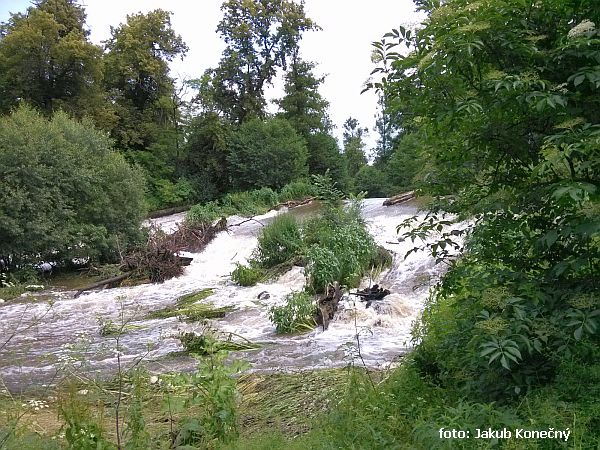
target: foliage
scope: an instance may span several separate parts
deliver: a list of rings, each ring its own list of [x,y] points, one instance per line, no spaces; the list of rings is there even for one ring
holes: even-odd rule
[[[150,312],[147,317],[149,319],[161,319],[173,317],[177,317],[181,320],[192,322],[198,322],[207,319],[221,318],[234,309],[233,307],[216,307],[210,303],[199,303],[214,293],[214,289],[202,289],[202,290],[185,295],[177,299],[175,305]]]
[[[61,400],[59,412],[65,423],[65,438],[68,443],[70,448],[83,450],[91,448],[106,449],[114,448],[105,436],[105,432],[84,398],[73,389]]]
[[[365,273],[370,269],[370,264],[376,252],[376,246],[372,238],[361,223],[355,222],[341,222],[334,224],[330,222],[323,226],[316,221],[309,225],[310,229],[306,244],[310,245],[307,255],[308,262],[307,269],[310,285],[316,292],[323,292],[328,284],[338,281],[350,287],[356,287]]]
[[[258,267],[254,264],[246,265],[242,265],[236,262],[236,268],[232,271],[231,275],[232,281],[233,281],[241,286],[252,286],[265,279],[267,275],[266,274],[264,269]]]
[[[275,217],[272,222],[261,230],[258,239],[258,245],[255,257],[259,264],[263,267],[270,268],[294,259],[302,254],[303,248],[302,237],[299,226],[294,216],[287,214],[283,214]]]
[[[367,133],[367,129],[361,127],[356,119],[349,117],[344,124],[343,140],[344,146],[344,155],[348,173],[351,177],[355,177],[363,166],[367,164],[367,161],[364,149],[365,146],[364,139]]]
[[[198,417],[187,417],[183,423],[174,443],[178,448],[187,445],[196,445],[202,443],[206,446],[214,447],[217,442],[229,442],[237,436],[237,413],[236,408],[238,401],[235,377],[238,373],[246,368],[245,364],[239,361],[235,361],[230,364],[226,364],[226,359],[228,355],[226,351],[209,351],[209,357],[199,360],[198,371],[192,374],[181,374],[174,377],[173,384],[177,386],[185,386],[190,394],[185,400],[185,407],[201,406],[202,412]]]
[[[286,202],[294,200],[300,200],[316,196],[316,190],[313,184],[306,180],[298,180],[287,184],[280,190],[279,195],[279,202]]]
[[[172,116],[172,98],[174,94],[173,80],[168,75],[168,62],[186,53],[187,49],[181,38],[172,30],[170,22],[170,13],[159,9],[144,14],[128,15],[126,23],[111,29],[111,37],[106,44],[106,86],[111,91],[116,107],[118,122],[112,133],[119,148],[141,150],[148,149],[151,143],[157,142],[157,131],[166,126],[172,126],[177,118]]]
[[[292,200],[303,200],[316,194],[314,186],[302,180],[298,180],[285,185],[278,193],[267,187],[250,191],[235,192],[227,194],[220,199],[203,204],[199,204],[192,207],[188,212],[186,217],[186,221],[192,224],[196,224],[211,223],[220,218],[233,215],[252,216],[266,213],[275,207],[279,204]]]
[[[328,102],[319,94],[318,89],[325,77],[316,78],[312,72],[316,64],[307,62],[294,58],[290,68],[286,74],[284,88],[285,96],[275,102],[281,109],[280,115],[292,125],[299,135],[308,141],[310,136],[316,133],[326,133],[331,127],[330,121],[327,115]]]
[[[359,170],[354,180],[354,188],[356,192],[366,192],[367,196],[372,197],[386,197],[392,192],[388,184],[388,181],[385,173],[373,166],[369,165],[364,165]]]
[[[598,189],[599,145],[598,103],[590,94],[598,89],[598,9],[590,2],[539,2],[526,8],[518,1],[498,0],[483,3],[457,0],[419,3],[428,16],[416,31],[399,27],[374,46],[385,64],[374,70],[384,76],[370,86],[385,94],[389,110],[403,121],[397,152],[408,149],[408,155],[392,155],[412,173],[424,193],[453,196],[437,202],[438,207],[467,217],[476,215],[463,246],[453,233],[442,232],[441,240],[426,244],[439,261],[449,262],[450,269],[431,299],[416,330],[415,364],[423,376],[470,399],[494,400],[515,397],[549,384],[558,390],[556,380],[565,362],[573,358],[584,361],[597,350],[599,317],[600,222]],[[447,221],[431,217],[406,236],[424,236],[442,230]],[[453,262],[447,258],[450,248],[465,250],[462,259]],[[407,164],[412,152],[424,164],[419,171]],[[582,377],[592,368],[581,365]]]
[[[348,187],[349,181],[347,164],[343,154],[341,152],[337,140],[329,134],[323,132],[319,132],[306,137],[308,153],[308,165],[310,174],[319,175],[323,175],[328,172],[342,191],[346,192]]]
[[[121,156],[111,150],[111,142],[88,122],[81,123],[68,118],[64,113],[58,113],[50,120],[46,120],[29,108],[22,107],[9,116],[0,119],[0,173],[3,180],[3,188],[0,192],[0,254],[13,256],[14,260],[61,260],[75,257],[112,258],[119,247],[122,251],[140,238],[139,227],[143,213],[143,180],[138,170],[131,168]]]
[[[316,325],[315,319],[316,311],[316,306],[312,296],[305,292],[294,292],[286,296],[284,305],[272,307],[269,312],[269,320],[275,324],[277,333],[295,333],[314,329]]]
[[[175,168],[175,163],[181,156],[182,131],[180,125],[182,100],[175,88],[175,82],[169,75],[169,62],[186,54],[187,46],[171,27],[170,13],[158,9],[145,14],[141,13],[127,16],[126,23],[111,28],[111,37],[106,41],[104,58],[105,76],[104,82],[116,119],[110,128],[111,135],[116,142],[117,148],[125,153],[129,159],[144,168],[148,184],[148,196],[152,208],[183,204],[192,198],[192,188],[187,181],[178,177]]]
[[[211,355],[223,351],[234,351],[255,349],[260,346],[230,333],[220,333],[205,327],[201,334],[190,332],[184,332],[179,334],[179,339],[186,352],[202,356]]]
[[[85,26],[85,13],[82,7],[72,0],[43,0],[28,8],[26,14],[13,14],[7,23],[2,25],[2,37],[0,41],[0,111],[5,114],[24,100],[49,115],[56,111],[63,110],[79,118],[91,115],[100,126],[110,118],[110,112],[104,112],[104,94],[101,86],[102,76],[101,49],[88,40],[89,32]]]
[[[194,188],[196,201],[207,201],[215,199],[218,195],[227,192],[230,186],[227,159],[229,137],[231,132],[229,125],[215,113],[207,113],[193,118],[187,130],[186,141],[184,150],[185,154],[183,163],[185,172],[191,181]]]
[[[307,174],[307,152],[305,144],[288,122],[282,119],[270,119],[266,121],[255,119],[242,124],[231,137],[231,142],[227,159],[234,187],[240,189],[258,188],[262,187],[281,188],[286,184],[296,180]]]
[[[368,272],[376,258],[378,252],[377,247],[373,239],[366,229],[360,214],[360,208],[361,199],[355,199],[347,205],[339,205],[339,192],[327,177],[322,177],[316,181],[323,199],[324,209],[322,216],[308,221],[303,226],[304,241],[307,248],[307,275],[311,289],[317,292],[324,292],[327,285],[336,281],[352,287],[357,286],[363,276]]]
[[[317,28],[313,21],[305,16],[303,3],[297,3],[287,0],[266,1],[258,0],[226,0],[222,5],[223,17],[216,29],[227,44],[217,68],[208,70],[205,74],[201,100],[210,108],[214,108],[223,113],[232,122],[242,123],[254,118],[264,118],[265,112],[264,87],[271,83],[278,69],[286,69],[288,60],[297,54],[299,42],[303,32]]]

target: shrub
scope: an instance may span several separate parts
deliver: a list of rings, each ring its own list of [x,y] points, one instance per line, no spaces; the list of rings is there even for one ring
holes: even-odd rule
[[[78,122],[60,112],[49,121],[27,107],[22,107],[11,114],[0,119],[0,166],[3,171],[0,193],[0,254],[23,260],[33,259],[68,260],[74,257],[86,257],[110,259],[116,256],[118,249],[123,250],[140,239],[140,224],[144,214],[144,177],[140,171],[129,166],[123,157],[111,149],[112,143],[105,134],[97,130],[88,122]]]
[[[291,260],[300,254],[303,248],[302,236],[296,219],[291,214],[284,214],[278,216],[268,225],[262,229],[258,239],[258,246],[256,254],[256,258],[261,267],[270,268]]]
[[[305,143],[297,134],[291,125],[285,119],[272,119],[265,121],[254,119],[242,124],[232,137],[227,158],[235,188],[242,189],[261,187],[281,188],[286,184],[307,174],[307,152]]]
[[[316,326],[315,317],[316,311],[316,307],[312,297],[307,292],[296,292],[289,294],[286,298],[286,305],[272,307],[269,313],[269,319],[275,324],[277,333],[292,333],[310,330]]]
[[[203,205],[196,205],[191,208],[188,212],[185,219],[193,224],[201,224],[212,223],[216,220],[222,216],[221,209],[216,202],[209,202]]]
[[[280,192],[279,197],[279,202],[286,202],[291,200],[307,198],[308,197],[313,197],[317,195],[316,187],[307,180],[299,180],[290,183],[283,187]]]
[[[259,282],[263,280],[266,276],[265,272],[261,269],[256,267],[247,266],[236,263],[236,267],[231,274],[231,277],[234,282],[242,286],[252,286]]]
[[[307,274],[310,286],[317,292],[323,292],[328,284],[336,281],[349,286],[357,286],[361,278],[374,264],[377,253],[377,246],[362,224],[352,219],[351,215],[341,212],[340,223],[335,223],[323,218],[311,221],[306,229],[307,243],[312,244],[307,254],[308,260]]]

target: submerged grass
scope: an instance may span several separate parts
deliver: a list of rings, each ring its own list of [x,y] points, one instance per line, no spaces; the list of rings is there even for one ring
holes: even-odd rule
[[[162,319],[174,317],[179,317],[183,320],[193,322],[207,319],[222,318],[229,312],[233,311],[234,307],[230,306],[222,307],[216,307],[210,303],[197,303],[214,294],[214,290],[208,288],[179,297],[175,305],[151,312],[147,315],[146,319]]]
[[[203,356],[214,354],[221,351],[235,351],[252,350],[260,348],[260,344],[254,343],[240,336],[233,333],[221,333],[210,329],[206,329],[200,334],[189,332],[184,332],[179,335],[179,340],[187,353]]]

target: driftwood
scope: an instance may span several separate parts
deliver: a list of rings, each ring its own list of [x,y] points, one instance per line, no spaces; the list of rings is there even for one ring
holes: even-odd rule
[[[361,297],[362,302],[363,301],[376,300],[380,300],[391,293],[388,289],[383,289],[376,284],[371,287],[364,289],[351,294]]]
[[[373,301],[382,300],[386,296],[390,294],[390,291],[387,289],[383,289],[376,284],[371,287],[364,289],[351,294],[353,295],[361,297],[361,301],[367,301],[366,308],[370,307]]]
[[[211,240],[215,237],[217,233],[227,228],[227,222],[226,218],[222,218],[214,223],[195,224],[191,225],[184,222],[179,224],[175,232],[168,236],[173,245],[180,251],[187,251],[197,253],[201,252]]]
[[[327,287],[325,296],[317,302],[317,310],[315,320],[318,325],[322,325],[323,331],[327,330],[330,322],[333,318],[338,308],[338,305],[342,295],[342,291],[338,282],[335,282],[334,284]]]
[[[94,283],[91,285],[84,287],[80,289],[75,293],[74,298],[79,297],[83,292],[94,289],[117,283],[131,276],[133,272],[129,272],[113,277]]]
[[[284,207],[291,208],[292,208],[310,203],[316,199],[316,197],[310,197],[300,200],[292,200],[285,202],[280,203],[274,206],[274,209],[279,209]]]
[[[412,199],[416,196],[415,195],[414,191],[411,191],[404,193],[391,197],[387,199],[383,202],[383,206],[389,206],[402,203]]]
[[[150,212],[147,216],[147,218],[151,219],[163,217],[174,214],[179,213],[186,211],[190,209],[190,206],[179,206],[177,207],[173,207],[154,211]]]

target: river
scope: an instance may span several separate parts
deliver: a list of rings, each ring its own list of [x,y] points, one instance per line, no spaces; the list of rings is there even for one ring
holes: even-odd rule
[[[268,319],[268,308],[282,303],[288,293],[301,290],[305,282],[303,268],[295,267],[276,280],[251,287],[241,287],[232,283],[230,276],[236,262],[245,263],[256,246],[259,230],[280,212],[272,211],[220,233],[200,254],[190,254],[194,259],[183,275],[160,284],[118,288],[92,292],[73,299],[74,291],[56,289],[35,294],[30,300],[0,304],[0,346],[9,341],[0,351],[0,374],[7,387],[13,391],[26,391],[53,383],[66,369],[100,375],[114,372],[117,361],[114,337],[100,337],[98,320],[120,321],[122,316],[131,324],[142,327],[122,335],[120,353],[125,368],[142,358],[150,371],[192,370],[196,362],[188,356],[170,356],[182,348],[176,336],[182,331],[201,331],[205,325],[181,322],[176,318],[145,320],[148,313],[174,304],[179,296],[206,288],[214,288],[214,294],[205,300],[217,306],[232,306],[234,310],[221,319],[210,321],[210,327],[235,334],[262,345],[260,349],[231,354],[249,362],[252,371],[310,370],[347,365],[356,355],[358,333],[362,359],[360,363],[372,368],[380,368],[395,363],[411,346],[411,327],[423,307],[431,287],[440,276],[442,268],[424,253],[414,253],[405,259],[404,255],[414,245],[410,242],[399,242],[396,227],[403,220],[419,213],[416,205],[410,202],[390,207],[382,206],[383,199],[365,199],[363,203],[363,216],[374,239],[393,254],[393,266],[373,280],[392,292],[388,297],[368,307],[353,296],[344,296],[339,312],[326,331],[319,329],[303,334],[291,336],[276,335],[274,327]],[[184,213],[152,220],[166,230],[172,230],[184,217]],[[291,213],[300,217],[311,214],[311,205],[293,209]],[[240,217],[229,217],[228,224],[236,224],[245,220]],[[266,291],[269,299],[258,299],[259,294]]]

